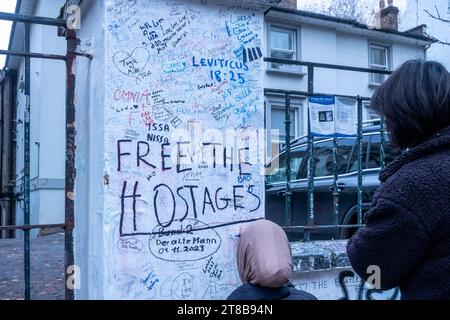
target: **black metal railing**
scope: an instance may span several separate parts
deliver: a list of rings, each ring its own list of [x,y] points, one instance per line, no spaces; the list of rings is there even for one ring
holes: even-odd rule
[[[0,50],[0,55],[24,57],[25,61],[24,84],[25,104],[24,127],[24,165],[23,188],[23,225],[0,226],[0,231],[7,230],[21,230],[24,234],[24,298],[27,300],[31,299],[30,252],[30,231],[34,229],[53,228],[63,228],[65,236],[65,270],[74,264],[73,239],[74,219],[74,190],[75,168],[75,106],[74,102],[75,88],[75,76],[73,72],[73,66],[77,55],[84,55],[76,53],[77,41],[75,30],[66,29],[67,55],[59,55],[30,52],[30,24],[42,25],[66,28],[66,21],[62,19],[56,19],[44,17],[36,17],[0,12],[0,20],[12,21],[14,24],[13,31],[16,23],[24,23],[25,42],[24,51]],[[66,79],[66,151],[65,166],[66,170],[65,177],[65,222],[60,224],[52,224],[30,225],[30,163],[31,159],[30,148],[30,116],[32,107],[30,75],[31,63],[31,59],[47,59],[65,61]],[[74,293],[72,288],[65,286],[65,299],[74,299]],[[66,284],[69,276],[66,272]]]
[[[303,231],[304,241],[310,241],[310,231],[326,229],[330,229],[357,228],[363,226],[362,222],[363,208],[363,184],[362,151],[363,121],[362,113],[363,101],[370,101],[370,97],[354,96],[329,93],[319,93],[314,91],[314,72],[316,68],[319,68],[387,75],[392,73],[392,71],[350,66],[293,60],[278,59],[266,57],[264,61],[271,63],[303,66],[307,66],[307,91],[299,91],[275,89],[265,89],[264,94],[283,94],[285,97],[285,130],[286,142],[285,146],[286,168],[286,177],[284,197],[285,201],[286,230],[299,230]],[[338,143],[336,137],[333,138],[333,186],[331,189],[333,200],[333,225],[317,225],[315,222],[314,199],[314,187],[315,167],[313,163],[314,159],[314,136],[311,130],[311,124],[308,111],[308,132],[307,139],[308,149],[307,178],[308,184],[306,225],[296,226],[292,225],[293,220],[292,209],[291,171],[290,168],[291,148],[290,127],[291,123],[290,114],[290,99],[291,95],[302,96],[306,98],[313,96],[331,96],[356,99],[357,108],[357,132],[356,136],[357,152],[357,224],[339,224],[339,204],[340,188],[338,183],[337,154]],[[385,159],[384,148],[385,143],[384,132],[384,122],[381,118],[380,125],[381,142],[380,151],[381,166],[384,167]]]

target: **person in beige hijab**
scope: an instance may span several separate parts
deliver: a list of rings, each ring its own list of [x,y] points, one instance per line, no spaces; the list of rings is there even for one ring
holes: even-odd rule
[[[281,227],[274,223],[268,220],[258,220],[249,224],[241,231],[237,249],[237,262],[239,275],[243,285],[235,290],[228,298],[228,300],[279,300],[283,299],[292,300],[316,300],[316,298],[308,293],[295,289],[289,281],[293,271],[292,257],[290,244],[285,233]]]

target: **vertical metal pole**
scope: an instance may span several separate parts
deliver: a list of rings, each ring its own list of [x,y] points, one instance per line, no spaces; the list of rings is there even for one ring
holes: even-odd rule
[[[333,194],[332,192],[333,197],[334,219],[334,225],[338,225],[339,223],[339,197],[340,191],[338,185],[338,170],[337,166],[338,156],[338,140],[336,136],[334,136],[333,141],[333,181]],[[337,230],[336,235],[338,236],[340,233],[339,229],[335,229]]]
[[[30,113],[31,109],[30,102],[30,58],[25,56],[25,99],[24,122],[24,177],[23,181],[24,187],[24,225],[30,225]],[[24,299],[29,301],[31,297],[30,294],[30,230],[24,230]],[[25,30],[25,52],[30,52],[30,26],[26,22],[24,26]]]
[[[4,101],[5,98],[4,89],[7,77],[6,70],[3,84],[0,82],[0,120],[0,157],[4,158],[3,157],[10,152],[5,150],[5,154],[3,153],[5,148],[3,142],[4,132],[4,128],[5,116],[6,112],[4,111],[6,103]],[[7,172],[3,173],[3,162],[0,158],[0,216],[0,226],[7,224],[3,221],[2,214],[2,197],[1,193],[3,190],[3,174],[7,175]],[[0,239],[5,238],[6,231],[0,231]],[[5,217],[6,219],[6,214]]]
[[[308,188],[307,211],[307,226],[314,225],[314,161],[313,157],[314,155],[313,149],[314,147],[314,138],[312,134],[311,125],[310,113],[308,109]],[[314,92],[314,66],[308,66],[308,95],[312,95]],[[310,230],[304,230],[304,240],[309,242],[310,238]]]
[[[357,161],[357,174],[358,172],[357,181],[357,223],[362,225],[362,133],[363,135],[362,128],[362,100],[359,95],[357,98],[357,147],[358,151],[357,156],[358,156]]]
[[[382,115],[380,118],[380,167],[383,168],[385,167],[385,123],[384,118]]]
[[[291,226],[293,221],[292,217],[291,198],[291,155],[290,130],[291,126],[290,111],[290,96],[287,92],[285,95],[285,125],[286,161],[286,174],[285,197],[285,203],[286,225]]]
[[[65,296],[66,300],[74,300],[74,287],[68,277],[73,276],[72,279],[77,279],[80,277],[72,275],[78,269],[74,267],[73,236],[74,223],[75,177],[76,173],[75,168],[75,139],[76,135],[75,124],[75,76],[74,71],[76,56],[73,52],[76,52],[77,42],[76,33],[74,30],[66,29],[67,51],[66,68],[67,74],[66,83],[67,81],[66,94],[66,147],[65,170],[65,221],[66,225],[65,234],[65,273],[66,277]],[[72,269],[71,273],[67,272]]]
[[[7,74],[6,74],[2,84],[0,81],[0,91],[1,89],[0,96],[1,101],[0,104],[0,157],[3,158],[5,154],[10,156],[9,153],[9,149],[4,151],[4,145],[3,141],[4,133],[4,128],[5,116],[6,112],[4,110],[6,104],[4,100],[5,98],[4,89],[7,78]],[[7,172],[3,173],[3,161],[0,158],[0,226],[7,225],[7,213],[3,217],[2,210],[4,205],[2,193],[3,188],[3,174],[7,177]],[[1,230],[0,233],[0,239],[5,238],[7,233],[6,229],[5,231]],[[5,206],[5,210],[9,210],[10,203],[8,203],[8,207]],[[8,177],[9,180],[12,176]],[[11,138],[7,139],[11,141]],[[10,161],[10,159],[7,160]]]

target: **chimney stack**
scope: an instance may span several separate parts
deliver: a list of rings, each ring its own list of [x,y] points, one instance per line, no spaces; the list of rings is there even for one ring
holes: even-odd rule
[[[388,0],[388,5],[389,6],[385,7],[385,2],[384,0],[380,0],[379,4],[380,6],[380,11],[377,15],[377,26],[382,29],[386,29],[398,31],[398,21],[399,9],[395,6],[394,5],[393,0]]]

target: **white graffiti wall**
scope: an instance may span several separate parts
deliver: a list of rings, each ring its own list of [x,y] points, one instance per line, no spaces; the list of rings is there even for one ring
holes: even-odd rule
[[[161,1],[111,0],[106,2],[105,45],[106,49],[105,126],[105,171],[103,184],[105,189],[104,234],[105,299],[222,299],[241,284],[236,269],[236,243],[240,229],[245,223],[264,216],[263,158],[264,153],[263,62],[263,9],[213,1]]]

